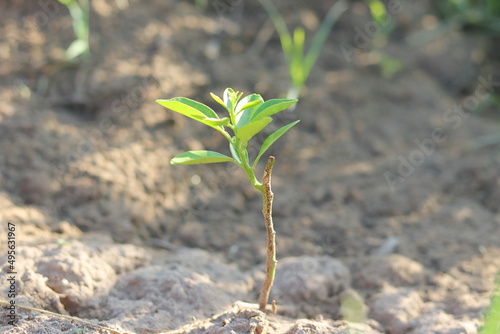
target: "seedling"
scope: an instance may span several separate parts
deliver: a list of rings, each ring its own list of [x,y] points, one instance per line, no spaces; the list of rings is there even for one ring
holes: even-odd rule
[[[71,16],[73,28],[76,38],[66,50],[65,55],[66,60],[71,62],[76,61],[78,57],[82,56],[84,59],[90,55],[89,38],[89,0],[57,0],[66,6]]]
[[[367,0],[366,2],[370,11],[373,21],[378,25],[379,31],[376,36],[374,36],[373,44],[376,48],[372,52],[378,59],[378,65],[384,78],[389,79],[393,77],[398,72],[403,69],[403,63],[398,59],[393,57],[383,50],[383,47],[387,44],[389,36],[396,26],[395,20],[391,18],[391,14],[387,11],[386,6],[382,1],[376,0]]]
[[[334,24],[340,16],[348,7],[344,0],[337,1],[330,9],[325,18],[316,32],[313,37],[309,50],[304,55],[305,45],[305,31],[303,27],[296,27],[292,36],[283,18],[278,10],[270,0],[259,0],[271,19],[279,35],[284,55],[289,67],[289,72],[292,84],[288,92],[287,97],[293,99],[298,98],[302,89],[305,85],[311,70],[315,64],[332,28]]]
[[[231,157],[217,152],[202,150],[185,152],[171,159],[170,163],[174,165],[214,163],[223,162],[233,162],[244,170],[254,188],[261,193],[263,200],[263,211],[267,234],[266,274],[259,299],[259,308],[265,310],[273,283],[277,264],[276,253],[275,232],[272,219],[272,211],[273,193],[271,189],[271,176],[275,159],[272,155],[268,159],[261,183],[255,175],[255,169],[259,160],[272,144],[299,121],[295,121],[278,129],[266,138],[252,164],[247,149],[248,143],[253,137],[264,129],[273,120],[271,116],[297,103],[297,99],[274,99],[266,101],[258,94],[251,94],[242,98],[243,94],[228,87],[224,92],[222,99],[211,92],[212,98],[224,107],[229,117],[220,118],[211,108],[199,102],[183,97],[178,97],[166,100],[159,99],[156,102],[165,107],[209,126],[220,132],[229,142],[229,149]],[[230,129],[234,135],[229,134],[225,129]]]

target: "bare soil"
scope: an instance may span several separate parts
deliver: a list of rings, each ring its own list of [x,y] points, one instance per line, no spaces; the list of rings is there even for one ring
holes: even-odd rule
[[[333,333],[447,334],[478,333],[500,264],[500,160],[496,146],[472,148],[473,139],[498,130],[498,110],[480,115],[477,104],[486,100],[498,85],[484,38],[453,30],[437,37],[426,29],[429,42],[410,38],[433,22],[431,9],[424,3],[404,1],[400,12],[392,17],[398,28],[382,49],[403,62],[403,69],[390,78],[382,75],[375,53],[359,44],[364,38],[357,33],[370,23],[369,13],[361,2],[351,1],[349,11],[337,22],[295,110],[286,112],[276,120],[278,126],[300,118],[301,122],[270,150],[278,158],[273,175],[274,215],[278,246],[278,270],[271,298],[277,300],[278,314],[266,314],[254,308],[264,274],[265,236],[259,194],[249,185],[244,174],[231,165],[171,166],[168,162],[175,154],[192,149],[227,151],[225,139],[199,124],[156,105],[154,99],[187,96],[216,107],[208,92],[221,93],[227,86],[247,93],[258,92],[266,99],[280,97],[288,88],[288,75],[277,35],[258,2],[215,0],[204,10],[189,1],[91,1],[91,59],[77,66],[61,62],[64,50],[74,38],[68,11],[54,0],[18,0],[0,3],[0,167],[1,274],[2,300],[8,302],[7,222],[16,224],[16,303],[79,318],[119,331],[138,333]],[[17,307],[17,325],[8,325],[8,311],[2,308],[0,333],[109,333],[94,326]],[[278,4],[288,23],[314,29],[330,5],[284,0]],[[345,56],[345,45],[353,47],[350,58]]]

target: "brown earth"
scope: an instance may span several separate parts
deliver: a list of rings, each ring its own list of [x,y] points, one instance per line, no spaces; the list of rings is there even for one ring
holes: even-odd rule
[[[354,1],[334,29],[295,110],[285,112],[276,121],[279,125],[301,118],[301,122],[270,150],[277,158],[273,179],[279,266],[271,298],[278,302],[278,314],[264,314],[246,303],[256,302],[263,276],[265,257],[265,230],[260,212],[261,200],[240,171],[231,165],[169,166],[168,159],[185,150],[205,148],[227,152],[226,140],[205,127],[154,104],[155,98],[190,97],[216,107],[208,93],[220,93],[228,86],[246,93],[258,92],[266,99],[278,97],[288,89],[288,76],[278,39],[266,14],[256,2],[214,0],[203,10],[187,1],[91,1],[91,60],[73,67],[59,61],[73,37],[68,11],[54,0],[1,2],[0,7],[0,97],[0,219],[6,232],[9,221],[16,226],[16,303],[88,320],[106,327],[136,333],[350,333],[428,334],[478,333],[500,263],[500,160],[495,146],[473,148],[473,139],[498,130],[498,111],[479,114],[477,104],[486,101],[498,84],[486,51],[487,39],[453,30],[436,37],[428,28],[432,11],[426,4],[406,1],[394,20],[399,25],[385,46],[377,46],[381,38],[373,39],[375,52],[360,47],[356,27],[364,29],[371,19],[363,3]],[[18,324],[10,326],[7,312],[2,309],[0,333],[103,333],[108,331],[75,321],[17,308]],[[302,24],[313,30],[330,5],[283,0],[279,5],[290,25]],[[402,61],[403,69],[390,78],[381,75],[377,51],[383,50]],[[8,301],[7,232],[1,235],[2,301]],[[350,62],[342,51],[348,45],[355,47]],[[430,41],[416,39],[415,33],[424,31]]]

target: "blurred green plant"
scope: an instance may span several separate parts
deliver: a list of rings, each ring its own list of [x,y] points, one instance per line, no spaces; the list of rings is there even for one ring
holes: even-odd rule
[[[479,332],[481,334],[500,334],[500,275],[498,275],[496,282],[496,289],[491,299],[490,305],[487,311],[486,311],[484,323]]]
[[[381,1],[377,0],[367,0],[366,2],[370,11],[370,13],[374,21],[379,25],[380,29],[379,33],[385,36],[389,35],[395,27],[395,22],[389,18],[389,14],[387,12],[385,4]]]
[[[340,309],[343,319],[349,322],[361,323],[365,323],[367,320],[367,307],[363,298],[359,293],[352,289],[346,289],[342,294],[340,298]]]
[[[208,0],[194,0],[194,3],[196,7],[200,10],[205,10],[208,6]]]
[[[271,19],[279,35],[282,48],[285,58],[288,64],[291,81],[291,86],[288,91],[287,98],[294,99],[298,98],[302,89],[305,85],[312,68],[315,64],[333,26],[340,16],[347,10],[348,6],[344,0],[337,1],[330,9],[323,21],[311,40],[309,50],[305,52],[306,33],[303,27],[296,27],[291,34],[282,16],[271,0],[259,0]]]
[[[379,29],[378,33],[375,37],[373,43],[374,50],[371,51],[376,55],[378,60],[377,64],[383,77],[389,79],[393,77],[398,72],[403,69],[403,65],[402,61],[392,56],[382,49],[387,45],[389,36],[396,26],[395,21],[390,18],[390,15],[387,11],[386,5],[382,1],[376,0],[367,0],[366,3],[370,11],[371,16],[374,22],[378,24]]]
[[[472,139],[467,146],[468,149],[479,149],[491,146],[500,145],[500,128],[497,131],[477,137]],[[481,101],[475,111],[478,113],[482,113],[490,111],[498,112],[500,109],[500,95],[492,93],[485,99]],[[497,128],[499,125],[497,122]]]
[[[396,58],[391,56],[387,53],[382,51],[378,51],[380,55],[380,56],[378,64],[380,68],[383,77],[389,79],[391,78],[397,73],[403,69],[403,65],[402,61]]]
[[[215,163],[220,162],[232,162],[243,169],[248,177],[253,187],[261,193],[263,200],[263,212],[267,233],[267,244],[266,275],[259,298],[259,308],[265,310],[269,297],[270,290],[273,284],[277,262],[276,255],[275,233],[272,218],[272,202],[274,196],[271,189],[271,176],[275,158],[269,156],[261,183],[255,175],[255,169],[259,160],[271,145],[299,121],[295,121],[278,129],[267,137],[262,144],[257,155],[251,164],[247,149],[249,141],[266,127],[273,120],[271,116],[290,107],[296,103],[297,99],[274,99],[266,101],[258,94],[251,94],[242,98],[243,94],[228,87],[224,92],[222,99],[211,92],[212,98],[226,110],[229,117],[220,118],[214,110],[202,103],[183,97],[178,97],[166,100],[160,99],[155,102],[169,109],[200,122],[217,130],[229,141],[229,149],[231,157],[218,152],[202,150],[185,152],[171,159],[170,163],[174,165]],[[227,133],[226,128],[231,130],[233,134]]]
[[[436,2],[437,8],[440,14],[446,21],[450,21],[458,24],[463,28],[468,28],[477,29],[497,34],[500,33],[500,1],[496,0],[448,0],[446,1],[440,1]]]
[[[486,50],[491,59],[498,59],[498,40],[500,37],[500,0],[448,0],[444,1],[436,2],[437,9],[439,14],[444,21],[443,25],[456,29],[479,32],[489,38],[491,46]],[[500,131],[475,138],[470,146],[472,148],[480,148],[492,145],[500,144]],[[478,110],[480,112],[492,107],[497,110],[500,105],[500,97],[496,91],[491,96],[480,104]]]
[[[70,62],[77,62],[81,59],[89,58],[90,55],[89,34],[89,15],[90,9],[89,0],[57,0],[61,3],[66,6],[71,16],[73,28],[76,38],[65,51],[65,59]]]

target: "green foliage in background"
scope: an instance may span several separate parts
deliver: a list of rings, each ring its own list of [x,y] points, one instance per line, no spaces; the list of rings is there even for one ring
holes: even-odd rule
[[[479,331],[480,334],[500,334],[500,276],[497,276],[497,282],[496,289],[492,298],[491,303],[487,312],[485,316],[484,326]]]
[[[333,26],[340,16],[348,7],[344,0],[337,1],[330,9],[319,28],[315,33],[310,44],[309,50],[305,52],[306,34],[303,27],[297,27],[291,34],[282,16],[274,5],[270,0],[259,0],[271,19],[279,35],[282,48],[284,55],[289,67],[289,72],[292,84],[287,95],[288,98],[294,99],[299,97],[301,89],[304,87],[309,76],[312,68],[315,64]]]
[[[440,14],[444,20],[453,22],[458,24],[464,28],[473,28],[496,34],[500,33],[500,0],[448,0],[446,1],[440,1],[436,2],[437,7]]]
[[[373,52],[378,56],[378,64],[381,73],[384,78],[390,79],[398,72],[403,69],[403,65],[402,61],[390,55],[390,54],[383,50],[384,46],[387,44],[389,36],[396,26],[395,20],[390,18],[390,13],[388,13],[386,6],[382,1],[376,0],[367,0],[366,3],[370,11],[371,16],[374,22],[378,24],[380,30],[374,40],[373,44],[374,48]]]
[[[386,7],[382,1],[376,0],[367,0],[366,2],[368,6],[373,20],[379,25],[380,29],[380,34],[387,36],[392,32],[396,25],[394,20],[389,19],[389,15],[387,11]]]
[[[86,58],[90,56],[89,33],[89,13],[90,9],[89,0],[57,0],[66,6],[71,16],[73,28],[76,38],[66,50],[65,55],[66,60],[73,62],[78,61],[79,58]]]
[[[440,16],[444,22],[443,25],[457,29],[468,31],[478,32],[489,38],[490,47],[486,49],[488,56],[498,61],[499,57],[498,50],[498,45],[500,37],[500,0],[448,0],[444,1],[436,2],[437,9]],[[500,131],[492,133],[475,138],[469,147],[475,149],[500,144]],[[478,110],[480,112],[491,108],[497,110],[500,106],[500,98],[497,92],[494,92],[485,100],[480,103]]]

